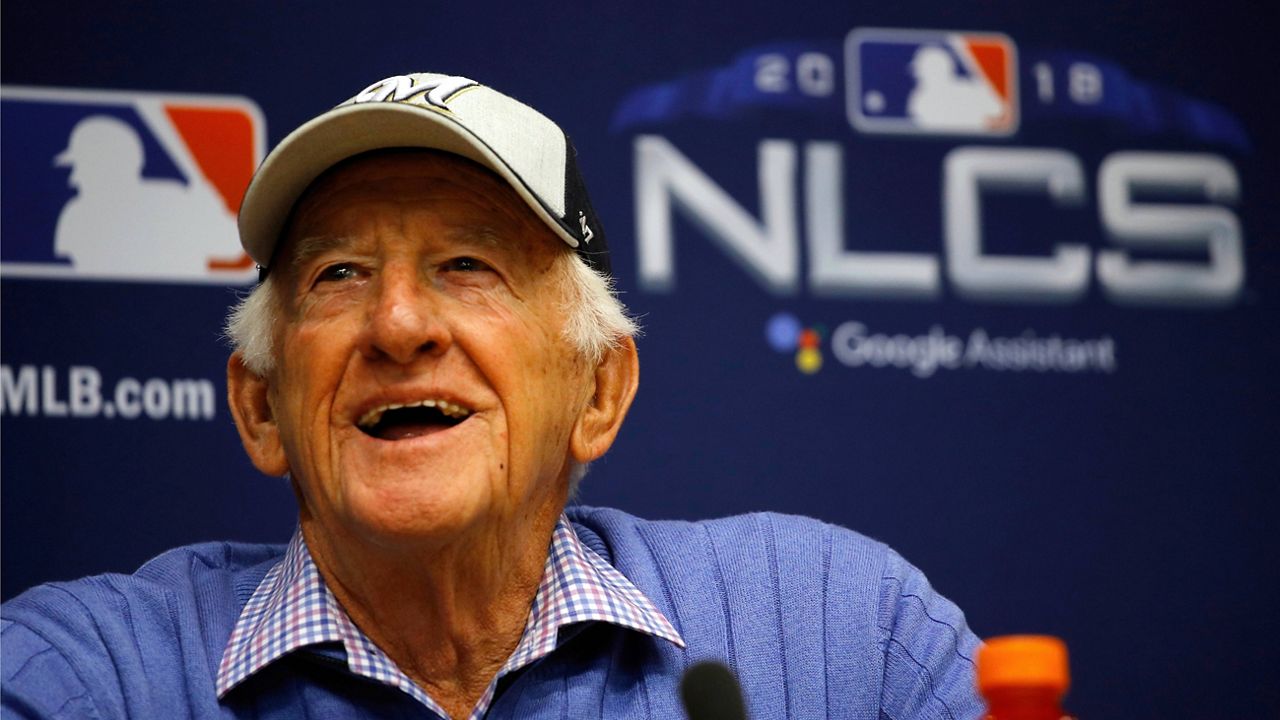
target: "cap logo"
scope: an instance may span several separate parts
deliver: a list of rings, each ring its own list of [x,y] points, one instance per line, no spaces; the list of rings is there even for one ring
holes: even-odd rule
[[[584,242],[589,243],[594,236],[593,231],[589,228],[584,212],[580,211],[579,215],[580,225]]]
[[[479,84],[465,77],[433,74],[391,76],[370,85],[355,96],[351,102],[355,104],[371,102],[403,102],[420,95],[429,103],[437,108],[448,110],[446,104],[451,97],[461,90]]]

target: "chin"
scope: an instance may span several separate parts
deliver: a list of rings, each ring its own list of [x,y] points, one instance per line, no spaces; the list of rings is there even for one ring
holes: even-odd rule
[[[420,478],[415,482],[382,484],[363,488],[352,497],[350,505],[354,523],[376,542],[380,539],[393,541],[431,540],[439,542],[461,537],[469,530],[485,523],[488,505],[485,500],[486,494],[476,485],[455,476],[448,483],[424,483]]]

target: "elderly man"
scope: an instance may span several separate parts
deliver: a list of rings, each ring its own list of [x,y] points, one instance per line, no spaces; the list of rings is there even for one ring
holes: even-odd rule
[[[247,453],[261,472],[290,478],[299,503],[299,527],[288,546],[198,545],[165,553],[130,576],[104,576],[34,589],[4,606],[4,707],[15,715],[63,717],[203,717],[680,718],[680,676],[696,660],[719,659],[740,677],[751,717],[969,717],[979,715],[971,659],[977,643],[955,607],[932,591],[920,573],[879,542],[816,521],[766,514],[699,523],[647,522],[613,510],[564,507],[587,465],[610,448],[637,389],[638,367],[633,324],[610,289],[609,252],[565,134],[530,107],[463,77],[419,74],[382,80],[293,132],[266,159],[247,191],[240,220],[244,248],[263,266],[263,282],[233,312],[227,327],[236,347],[228,363],[228,399]]]

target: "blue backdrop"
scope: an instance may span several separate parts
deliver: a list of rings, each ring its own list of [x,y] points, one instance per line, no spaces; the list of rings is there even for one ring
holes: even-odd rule
[[[284,541],[292,530],[293,498],[283,482],[258,476],[242,453],[223,399],[225,353],[218,329],[229,302],[251,282],[225,225],[247,171],[294,126],[383,77],[421,69],[465,75],[513,94],[555,118],[571,135],[610,240],[623,299],[642,317],[642,390],[616,447],[586,478],[581,500],[653,517],[695,518],[763,509],[809,514],[854,528],[894,545],[964,609],[979,635],[1045,631],[1067,639],[1075,678],[1067,705],[1084,717],[1273,717],[1280,712],[1277,543],[1273,529],[1280,476],[1280,339],[1280,214],[1273,29],[1245,2],[1154,4],[754,3],[720,7],[661,2],[607,9],[561,3],[310,3],[4,4],[0,108],[2,361],[3,597],[37,582],[134,567],[170,545],[209,539]],[[86,118],[114,117],[142,149],[142,174],[103,192],[180,186],[194,210],[159,234],[166,243],[221,242],[192,265],[139,270],[134,249],[94,265],[73,242],[71,201],[90,197],[89,160],[59,157]]]

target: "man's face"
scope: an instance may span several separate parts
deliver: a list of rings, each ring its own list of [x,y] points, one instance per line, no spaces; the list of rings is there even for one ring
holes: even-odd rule
[[[455,538],[494,522],[509,523],[562,506],[565,496],[569,436],[591,394],[591,372],[562,338],[563,294],[553,268],[557,255],[570,250],[535,218],[510,187],[468,161],[443,154],[407,153],[360,158],[328,173],[308,191],[296,208],[274,267],[281,286],[281,313],[276,329],[277,364],[268,378],[267,398],[288,466],[302,494],[303,521],[314,520],[331,541],[354,535],[377,543],[393,538]]]

